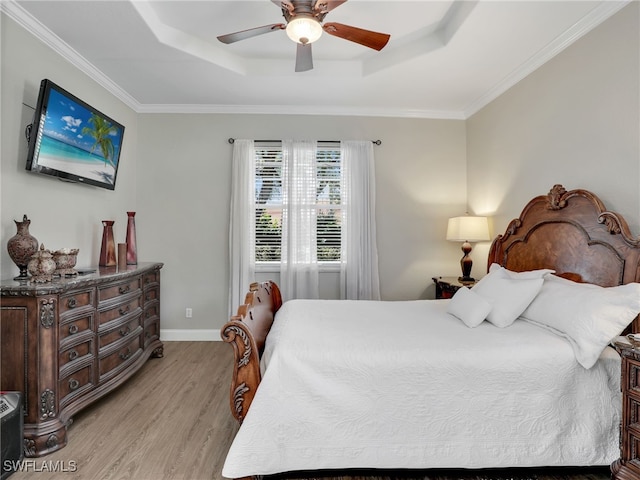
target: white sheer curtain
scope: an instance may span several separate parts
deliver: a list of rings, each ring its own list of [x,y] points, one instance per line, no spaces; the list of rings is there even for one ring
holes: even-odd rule
[[[378,264],[375,218],[375,176],[373,146],[372,141],[341,141],[343,209],[341,266],[340,275],[342,299],[367,300],[380,300]]]
[[[316,221],[317,213],[315,208],[316,196],[316,159],[317,143],[312,141],[298,141],[284,140],[282,144],[283,164],[282,178],[283,192],[282,234],[280,284],[282,296],[287,299],[303,298],[312,299],[319,298],[319,272],[316,248]]]
[[[255,223],[254,218],[255,186],[255,149],[253,140],[236,139],[234,143],[232,165],[232,183],[229,236],[230,260],[230,275],[229,308],[230,315],[235,315],[238,306],[244,302],[244,297],[251,283],[255,281],[255,258],[253,244]]]
[[[280,277],[280,288],[284,299],[305,298],[319,298],[319,270],[317,258],[316,163],[317,143],[313,141],[288,141],[282,141],[282,196],[283,202]],[[373,144],[369,141],[342,141],[341,146],[342,168],[342,242],[340,276],[341,298],[380,300],[375,220],[375,183],[373,153]],[[229,311],[232,316],[243,301],[248,287],[255,279],[255,254],[253,243],[255,239],[255,146],[252,140],[236,139],[233,150],[232,183],[229,239],[230,263]]]

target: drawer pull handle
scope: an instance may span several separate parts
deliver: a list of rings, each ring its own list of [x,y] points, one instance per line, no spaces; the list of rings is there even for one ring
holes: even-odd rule
[[[73,334],[71,335],[78,333],[79,329],[79,328],[77,325],[73,324],[69,326],[69,334]]]
[[[120,353],[119,356],[122,360],[124,360],[128,359],[131,355],[131,349],[132,348],[128,347],[126,353]]]
[[[130,305],[125,306],[127,307],[121,308],[119,310],[120,315],[124,315],[130,311]]]
[[[69,380],[69,387],[71,391],[75,390],[80,386],[80,382],[77,380],[73,378]]]
[[[79,355],[77,351],[77,350],[73,349],[75,350],[71,350],[68,355],[70,361],[75,360]]]
[[[127,286],[122,286],[119,288],[119,292],[120,294],[124,294],[130,291],[130,285],[125,285]]]
[[[68,308],[72,309],[76,307],[77,305],[77,300],[73,297],[68,299],[67,304]]]
[[[125,328],[121,328],[119,331],[120,335],[124,337],[124,336],[128,335],[131,331],[131,329],[129,325],[128,324]]]

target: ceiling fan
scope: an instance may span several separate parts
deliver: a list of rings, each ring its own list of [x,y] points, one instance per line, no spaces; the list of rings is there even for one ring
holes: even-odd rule
[[[387,44],[390,35],[376,32],[334,22],[322,23],[328,13],[348,0],[270,0],[282,9],[286,23],[276,23],[223,35],[217,37],[219,41],[228,44],[278,30],[286,30],[287,35],[297,44],[295,72],[299,72],[311,70],[313,65],[311,44],[319,38],[323,31],[331,35],[360,44],[379,51]]]

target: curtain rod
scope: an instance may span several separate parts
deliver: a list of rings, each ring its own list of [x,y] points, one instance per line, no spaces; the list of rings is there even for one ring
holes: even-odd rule
[[[319,140],[318,143],[336,143],[341,142],[338,140]],[[274,142],[281,142],[281,140],[253,140],[256,142],[262,142],[267,143]],[[372,143],[378,146],[382,144],[381,140],[377,139],[379,140],[372,140]],[[235,141],[235,139],[230,137],[228,140],[228,144],[233,144]]]

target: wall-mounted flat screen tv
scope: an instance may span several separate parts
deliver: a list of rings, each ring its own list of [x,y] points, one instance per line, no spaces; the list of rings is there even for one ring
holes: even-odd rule
[[[115,186],[124,132],[124,126],[81,100],[48,79],[43,79],[41,84],[33,122],[30,131],[26,170],[52,176],[62,179],[114,190]]]

